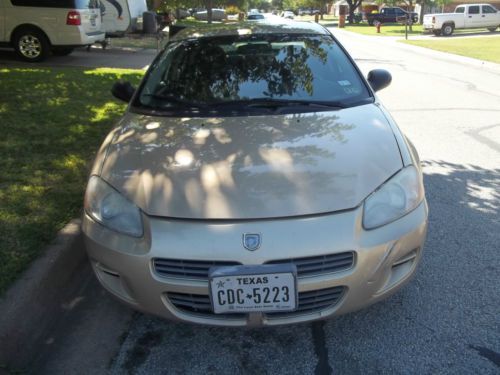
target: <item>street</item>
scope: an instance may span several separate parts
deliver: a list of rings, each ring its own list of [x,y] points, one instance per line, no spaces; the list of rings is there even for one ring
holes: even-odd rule
[[[131,311],[114,300],[104,292],[88,269],[82,272],[81,290],[60,328],[46,342],[34,372],[47,374],[96,373],[252,374],[450,373],[455,374],[475,373],[492,374],[500,371],[500,67],[470,62],[465,59],[449,59],[438,53],[403,45],[390,39],[359,36],[335,29],[334,33],[357,62],[364,73],[375,68],[385,68],[393,74],[393,83],[379,95],[403,131],[416,146],[424,166],[426,191],[430,212],[429,230],[423,260],[415,278],[402,291],[385,301],[358,312],[326,321],[296,326],[250,330],[211,328],[172,323]]]

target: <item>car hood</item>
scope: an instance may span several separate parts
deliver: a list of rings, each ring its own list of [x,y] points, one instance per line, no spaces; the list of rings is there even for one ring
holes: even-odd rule
[[[243,219],[284,217],[315,214],[355,208],[373,191],[403,166],[398,146],[391,128],[379,107],[371,104],[337,111],[287,115],[208,118],[175,118],[146,116],[129,113],[122,120],[119,128],[109,146],[102,166],[101,177],[150,215],[194,219]]]

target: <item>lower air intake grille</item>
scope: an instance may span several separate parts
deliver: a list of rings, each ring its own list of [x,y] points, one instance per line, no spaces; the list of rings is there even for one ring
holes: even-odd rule
[[[197,315],[202,315],[210,317],[231,318],[240,318],[246,315],[244,314],[214,314],[211,305],[210,299],[208,295],[189,294],[169,292],[167,296],[171,303],[179,310]]]
[[[318,290],[303,292],[298,292],[298,307],[295,311],[289,312],[284,312],[266,313],[267,317],[272,318],[291,317],[299,315],[321,311],[333,307],[343,296],[345,289],[344,285],[335,287]],[[211,305],[209,295],[188,294],[169,292],[167,296],[172,304],[181,311],[209,317],[240,318],[246,314],[214,314]]]
[[[344,293],[345,287],[341,286],[305,292],[299,292],[299,298],[297,310],[290,312],[284,312],[266,313],[266,316],[270,318],[287,317],[293,317],[293,316],[321,311],[332,307],[341,299]]]

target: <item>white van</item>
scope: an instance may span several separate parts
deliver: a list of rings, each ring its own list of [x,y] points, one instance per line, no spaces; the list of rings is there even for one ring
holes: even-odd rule
[[[51,51],[54,55],[67,55],[72,52],[75,47],[88,45],[105,40],[105,34],[101,26],[101,18],[99,0],[0,0],[0,44],[13,47],[21,58],[27,61],[34,62],[40,61],[47,57]]]
[[[138,21],[142,19],[143,13],[148,10],[146,0],[100,0],[101,11],[103,28],[107,35],[120,35],[130,31],[136,31],[138,28]]]

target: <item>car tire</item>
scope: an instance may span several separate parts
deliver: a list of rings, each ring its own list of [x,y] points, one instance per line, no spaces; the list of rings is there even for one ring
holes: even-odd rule
[[[491,32],[495,32],[498,26],[496,27],[490,27],[487,29]]]
[[[45,34],[36,28],[27,27],[21,29],[16,32],[13,38],[14,47],[17,55],[26,62],[39,62],[45,59],[48,55],[50,51],[50,44]]]
[[[68,47],[58,47],[52,49],[52,54],[56,56],[66,56],[70,54],[74,51],[74,48]]]
[[[436,36],[440,36],[441,34],[441,30],[433,30],[433,34]]]
[[[454,25],[452,24],[444,24],[442,27],[441,31],[443,36],[451,36],[453,33],[454,29]]]

